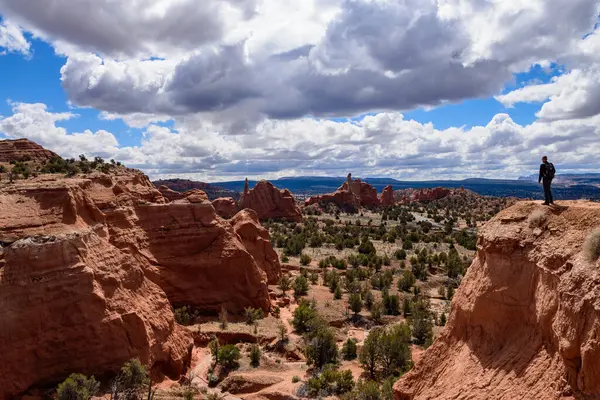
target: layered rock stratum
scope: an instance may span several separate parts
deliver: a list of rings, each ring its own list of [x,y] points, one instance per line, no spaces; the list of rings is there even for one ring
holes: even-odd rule
[[[18,139],[14,140],[0,140],[0,163],[7,163],[11,161],[23,161],[44,162],[49,160],[53,157],[57,157],[57,154],[44,148],[38,144],[27,139]]]
[[[184,305],[215,313],[224,308],[231,312],[241,312],[246,306],[268,310],[270,302],[267,286],[267,260],[274,275],[279,261],[272,258],[264,239],[264,227],[254,226],[255,237],[244,232],[243,241],[231,224],[219,217],[202,191],[195,191],[186,197],[169,203],[144,174],[130,170],[109,175],[96,172],[82,176],[43,175],[14,183],[0,182],[0,355],[0,398],[8,398],[23,392],[33,385],[55,383],[74,371],[99,376],[116,371],[129,359],[136,357],[156,373],[178,379],[188,366],[193,341],[189,333],[175,322],[172,307]],[[244,241],[254,243],[250,253]]]
[[[511,399],[551,400],[558,399],[600,399],[600,261],[587,259],[583,246],[589,235],[600,226],[600,204],[582,201],[562,202],[558,207],[546,208],[535,202],[520,202],[497,215],[484,226],[479,235],[477,255],[454,298],[447,327],[412,370],[395,384],[396,399]]]

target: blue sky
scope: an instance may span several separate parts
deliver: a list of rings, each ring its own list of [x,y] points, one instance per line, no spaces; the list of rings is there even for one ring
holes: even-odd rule
[[[598,168],[593,156],[600,102],[595,95],[599,75],[598,1],[584,0],[575,6],[566,0],[553,0],[552,6],[540,0],[535,12],[518,2],[488,4],[488,13],[454,7],[455,0],[441,7],[434,0],[374,3],[364,0],[352,2],[333,1],[325,7],[317,0],[299,6],[290,1],[246,0],[235,3],[241,14],[214,14],[193,8],[193,2],[182,1],[178,8],[169,0],[143,0],[148,5],[163,10],[161,18],[144,16],[124,3],[83,1],[72,7],[67,0],[57,0],[51,15],[41,14],[12,0],[0,0],[0,137],[28,137],[68,157],[82,152],[117,158],[154,176],[182,176],[210,180],[238,178],[252,171],[256,178],[308,174],[389,176],[403,179],[460,178],[475,176],[517,177],[535,166],[542,151],[577,172]],[[156,34],[146,26],[170,26],[182,11],[189,15],[189,26]],[[500,25],[507,15],[520,15],[522,26],[511,30]],[[83,6],[91,20],[78,22],[71,18]],[[472,29],[485,23],[496,36],[485,36]],[[553,33],[538,29],[542,21],[551,26],[553,20],[560,21]],[[112,7],[113,18],[93,12]],[[199,28],[198,23],[211,20],[213,25]],[[298,11],[292,16],[285,12],[288,6]],[[427,15],[431,18],[412,19],[412,15]]]

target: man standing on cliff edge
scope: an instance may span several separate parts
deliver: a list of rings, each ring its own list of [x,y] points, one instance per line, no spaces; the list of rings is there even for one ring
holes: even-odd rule
[[[545,198],[543,205],[554,205],[551,189],[551,183],[555,175],[555,168],[553,164],[548,162],[547,156],[543,156],[538,179],[538,184],[543,181],[543,185]]]

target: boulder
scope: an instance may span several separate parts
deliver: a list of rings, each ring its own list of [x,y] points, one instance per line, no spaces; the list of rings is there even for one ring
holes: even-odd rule
[[[249,209],[245,209],[236,214],[231,221],[234,230],[241,238],[246,248],[254,258],[258,265],[265,273],[269,284],[277,284],[281,276],[281,267],[278,255],[275,251],[270,241],[270,233],[260,223],[256,211]]]
[[[486,224],[479,233],[477,255],[453,298],[450,316],[445,330],[409,373],[405,374],[395,385],[396,399],[530,399],[597,398],[600,391],[599,342],[600,321],[600,261],[586,258],[584,244],[590,235],[600,224],[600,204],[582,201],[563,201],[560,206],[548,209],[535,202],[521,202],[501,212]],[[528,216],[544,211],[545,220],[539,227],[529,226]]]
[[[219,198],[212,201],[212,204],[216,211],[219,216],[226,219],[230,219],[236,214],[237,210],[237,204],[233,198]]]
[[[256,211],[260,220],[273,219],[281,219],[298,222],[302,222],[302,215],[294,197],[289,190],[279,190],[270,182],[263,180],[257,183],[255,187],[250,190],[248,184],[248,180],[246,179],[244,191],[238,203],[238,209],[250,208]]]

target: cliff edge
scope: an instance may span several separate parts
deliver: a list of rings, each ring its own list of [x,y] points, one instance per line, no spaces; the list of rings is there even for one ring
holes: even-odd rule
[[[477,255],[453,301],[451,314],[446,329],[414,368],[395,384],[395,399],[595,399],[600,398],[600,262],[587,257],[584,244],[593,232],[600,228],[600,204],[582,201],[565,201],[558,207],[549,208],[533,202],[520,202],[498,214],[484,226],[479,235]]]

